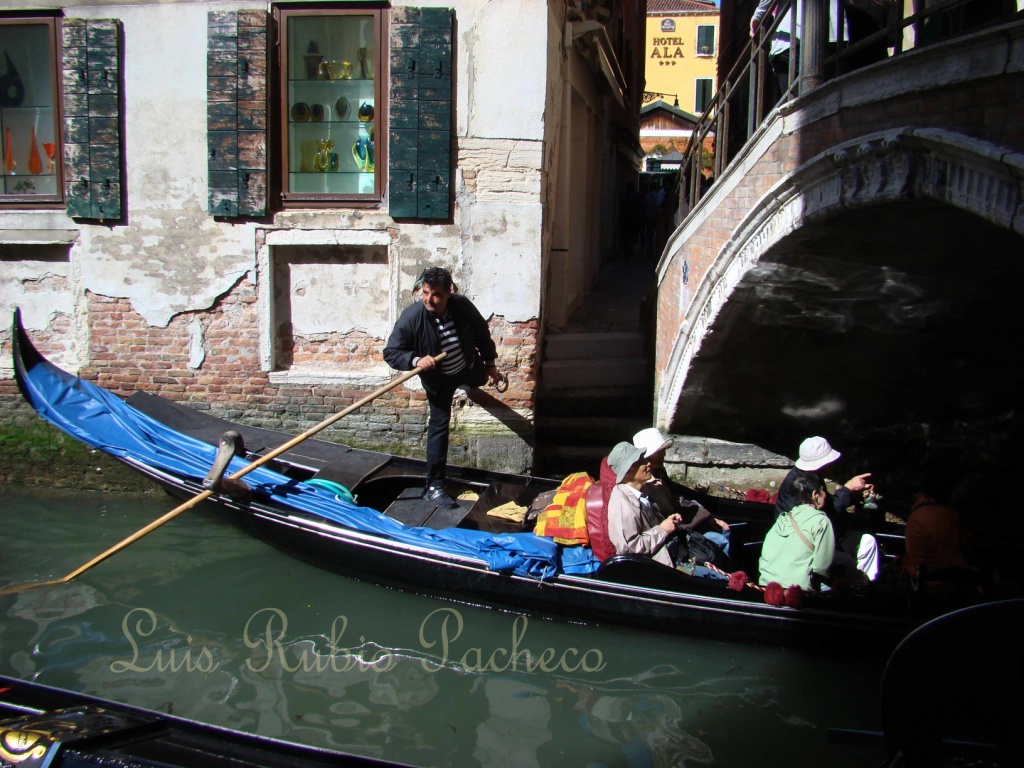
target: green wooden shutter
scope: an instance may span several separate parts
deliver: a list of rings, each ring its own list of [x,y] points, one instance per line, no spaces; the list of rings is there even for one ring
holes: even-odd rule
[[[389,208],[394,218],[447,219],[451,216],[451,160],[452,76],[454,13],[453,9],[401,7],[393,9],[390,62],[389,167]]]
[[[266,14],[261,10],[232,12],[209,12],[208,17],[208,142],[209,212],[215,216],[230,217],[261,216],[266,212],[267,190],[267,33]]]
[[[65,196],[67,213],[71,217],[104,220],[119,220],[122,216],[120,49],[120,22],[112,19],[65,19],[62,24],[63,52]]]
[[[699,25],[697,28],[697,48],[696,53],[699,55],[714,55],[715,31],[714,25]]]

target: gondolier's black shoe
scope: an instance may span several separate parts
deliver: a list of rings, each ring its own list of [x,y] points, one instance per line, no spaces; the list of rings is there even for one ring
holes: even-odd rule
[[[423,498],[434,503],[438,506],[453,509],[458,508],[458,503],[448,495],[442,487],[426,487],[423,492]]]

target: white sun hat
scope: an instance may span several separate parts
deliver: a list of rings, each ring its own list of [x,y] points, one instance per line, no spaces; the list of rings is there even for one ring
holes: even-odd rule
[[[802,442],[799,449],[799,457],[794,465],[799,469],[806,471],[814,471],[840,458],[841,453],[832,448],[828,441],[824,437],[817,436],[806,439]]]
[[[667,438],[656,428],[646,428],[635,434],[633,438],[633,445],[643,450],[645,458],[649,458],[657,452],[671,447],[674,443],[674,438]]]

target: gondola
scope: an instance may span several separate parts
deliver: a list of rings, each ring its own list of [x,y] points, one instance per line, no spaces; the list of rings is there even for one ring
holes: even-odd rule
[[[556,480],[451,466],[447,485],[454,496],[469,491],[476,500],[461,501],[458,510],[437,509],[419,496],[425,480],[425,462],[309,438],[242,478],[245,494],[216,492],[202,504],[251,534],[305,561],[367,581],[461,602],[586,623],[626,625],[699,636],[832,650],[846,648],[887,653],[915,626],[928,617],[901,594],[808,593],[798,607],[772,605],[754,588],[731,589],[728,582],[696,577],[635,556],[617,556],[600,564],[587,547],[564,547],[524,529],[524,525],[486,514],[506,501],[528,508],[559,485]],[[41,416],[72,436],[115,457],[181,499],[191,499],[210,487],[210,469],[222,454],[224,433],[239,433],[246,452],[229,460],[231,472],[287,443],[291,435],[226,421],[143,391],[124,399],[59,369],[40,354],[29,340],[16,310],[12,333],[14,371],[22,394]],[[701,497],[711,512],[733,523],[732,569],[755,574],[760,540],[772,521],[771,506]]]
[[[62,767],[115,766],[122,768],[197,768],[230,765],[239,768],[326,768],[330,766],[355,766],[374,768],[399,765],[389,761],[296,744],[134,707],[42,685],[0,676],[0,764],[32,768],[36,766]]]

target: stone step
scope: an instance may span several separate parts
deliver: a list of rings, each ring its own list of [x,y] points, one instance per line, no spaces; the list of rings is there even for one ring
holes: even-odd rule
[[[541,385],[543,390],[547,391],[585,386],[590,387],[611,387],[634,386],[646,384],[650,379],[649,362],[643,357],[616,357],[609,355],[604,355],[600,360],[588,359],[551,360],[543,362],[541,368]]]
[[[634,332],[610,332],[608,333],[571,333],[546,335],[544,345],[544,361],[620,358],[626,358],[642,355],[644,348],[644,335]]]
[[[536,412],[538,422],[548,418],[576,416],[611,417],[638,417],[646,420],[651,418],[653,403],[651,386],[646,383],[640,385],[613,387],[573,387],[551,390],[543,390],[539,393]]]

